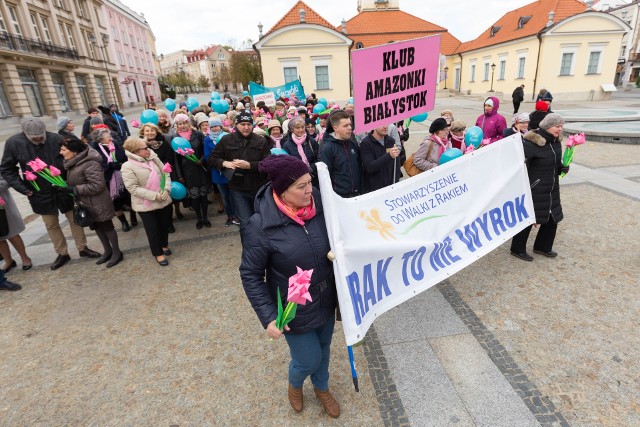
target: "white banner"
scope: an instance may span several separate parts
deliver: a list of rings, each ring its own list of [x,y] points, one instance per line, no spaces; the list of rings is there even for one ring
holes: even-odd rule
[[[265,102],[265,105],[270,107],[271,106],[275,106],[276,104],[276,100],[275,96],[273,92],[269,92],[265,93],[257,94],[253,96],[254,104],[256,104],[261,101]]]
[[[436,284],[482,257],[535,221],[533,206],[520,135],[515,135],[492,144],[472,153],[378,191],[346,200],[333,192],[326,164],[318,163],[319,178],[326,222],[332,251],[335,255],[334,268],[345,336],[348,346],[361,341],[376,317]]]

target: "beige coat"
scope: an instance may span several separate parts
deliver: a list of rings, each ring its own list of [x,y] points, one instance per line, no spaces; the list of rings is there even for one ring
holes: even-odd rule
[[[152,150],[148,159],[142,157],[128,151],[126,151],[127,158],[134,161],[128,161],[123,164],[121,171],[125,186],[131,195],[133,210],[137,212],[146,212],[161,209],[173,202],[169,196],[164,202],[156,199],[158,192],[152,191],[145,188],[150,174],[149,170],[136,164],[136,162],[151,162],[157,173],[162,175],[163,164],[155,153]],[[171,181],[168,174],[166,174],[165,190],[169,193],[171,189]],[[151,202],[149,206],[145,206],[144,201],[147,200]]]
[[[423,141],[415,153],[413,159],[415,166],[424,171],[434,168],[438,166],[440,157],[439,150],[440,145],[431,138],[430,134]],[[451,143],[447,140],[448,146],[447,148],[451,148]],[[429,148],[432,143],[431,151]]]

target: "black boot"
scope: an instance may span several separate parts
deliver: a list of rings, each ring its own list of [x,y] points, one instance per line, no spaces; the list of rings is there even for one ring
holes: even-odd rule
[[[122,230],[123,232],[127,232],[130,231],[130,226],[124,214],[122,214],[117,216],[120,221],[122,225]]]
[[[137,226],[138,224],[137,216],[136,215],[135,211],[131,210],[130,213],[130,223],[131,227]]]

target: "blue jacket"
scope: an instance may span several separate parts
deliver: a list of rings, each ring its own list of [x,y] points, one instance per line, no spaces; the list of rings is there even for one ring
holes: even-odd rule
[[[360,186],[361,176],[361,164],[358,144],[352,139],[347,141],[336,139],[334,136],[325,134],[320,150],[320,156],[319,161],[324,162],[327,166],[331,179],[333,190],[339,195],[343,197],[352,197],[360,194],[361,190]]]
[[[228,134],[227,132],[221,132],[216,141],[211,138],[210,134],[207,134],[204,139],[204,155],[205,163],[207,163],[210,155],[213,151],[216,145],[220,139],[224,136]],[[215,168],[211,168],[211,179],[213,183],[218,184],[228,184],[228,180],[219,170]]]
[[[245,292],[260,321],[265,329],[277,316],[277,294],[275,290],[280,289],[283,308],[286,304],[289,277],[297,272],[297,266],[304,270],[313,269],[309,291],[313,300],[297,307],[296,317],[289,324],[292,334],[304,333],[324,325],[335,313],[337,298],[333,268],[327,257],[330,248],[319,191],[314,187],[313,196],[316,207],[316,215],[302,226],[283,214],[274,203],[271,184],[267,183],[258,191],[255,201],[255,214],[250,218],[242,232],[243,249],[240,274]]]

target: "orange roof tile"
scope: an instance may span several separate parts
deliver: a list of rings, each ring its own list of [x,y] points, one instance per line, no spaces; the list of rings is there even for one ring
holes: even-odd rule
[[[582,12],[586,11],[586,5],[578,0],[538,0],[507,13],[479,36],[478,38],[461,44],[454,53],[460,53],[469,51],[510,41],[535,35],[546,28],[546,24],[549,19],[549,12],[555,11],[554,23],[557,23],[569,17]],[[521,17],[526,17],[531,16],[529,21],[520,28],[517,27]],[[491,37],[492,28],[502,27]]]
[[[437,34],[441,34],[441,54],[452,54],[460,44],[459,40],[449,33],[447,29],[399,10],[382,10],[378,11],[364,11],[357,14],[346,23],[347,36],[356,43],[362,43],[365,48],[385,44],[391,41],[403,41]],[[341,31],[342,25],[335,29]]]
[[[300,19],[299,10],[303,8],[306,12],[305,19],[305,24],[315,24],[327,27],[335,30],[334,26],[332,25],[326,20],[311,8],[303,1],[300,0],[265,34],[265,36],[279,29],[287,26],[300,24]]]

